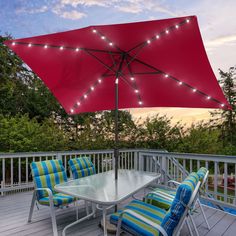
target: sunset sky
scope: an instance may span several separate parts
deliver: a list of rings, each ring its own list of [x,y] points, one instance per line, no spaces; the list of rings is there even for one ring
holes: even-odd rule
[[[235,19],[236,5],[236,0],[229,0],[225,1],[221,0],[144,0],[66,0],[0,0],[0,34],[10,33],[15,38],[20,38],[69,30],[97,24],[107,24],[129,22],[168,18],[189,15],[197,15],[205,47],[211,64],[216,76],[219,77],[218,68],[225,70],[236,64],[236,23]],[[154,115],[158,112],[173,117],[173,121],[181,120],[186,123],[195,122],[209,117],[209,112],[205,109],[194,109],[166,108],[152,109],[142,109],[130,110],[136,119],[139,115],[143,117]]]

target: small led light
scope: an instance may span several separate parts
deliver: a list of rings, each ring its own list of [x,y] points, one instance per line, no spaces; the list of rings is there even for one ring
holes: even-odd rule
[[[139,105],[142,105],[143,104],[142,101],[139,101]]]
[[[91,88],[92,92],[94,89],[93,85]]]
[[[81,103],[79,102],[76,103],[79,107]]]
[[[114,44],[111,42],[108,44],[111,46]]]
[[[138,91],[136,88],[135,93],[139,93],[139,89]]]
[[[31,47],[33,45],[30,43],[29,42],[28,47]]]
[[[60,50],[63,50],[63,46],[62,47],[61,45]]]
[[[167,35],[169,32],[169,30],[164,31],[166,32]]]
[[[165,74],[165,78],[168,78],[170,76],[167,74]]]
[[[188,19],[186,19],[186,22],[189,23],[191,21]]]
[[[149,40],[147,40],[147,43],[150,44],[152,42]]]
[[[74,113],[74,109],[70,109],[70,112],[73,113]]]
[[[224,107],[225,105],[226,104],[221,104],[221,107]]]
[[[179,27],[179,25],[175,25],[175,28],[178,29]]]
[[[115,84],[118,84],[119,83],[119,79],[117,78],[116,77]]]
[[[100,79],[98,79],[98,82],[101,83],[103,81]]]
[[[101,39],[105,40],[105,36],[101,36]]]
[[[46,44],[44,47],[45,49],[49,47],[47,46]]]
[[[15,46],[17,44],[14,42],[12,42],[12,45]]]
[[[156,39],[159,39],[161,37],[158,35],[156,35]]]
[[[179,85],[182,85],[184,83],[180,81],[179,80]]]
[[[134,77],[131,77],[130,80],[133,81],[134,81]]]
[[[94,29],[91,31],[94,33],[98,32]]]
[[[207,98],[208,100],[212,98],[210,97],[209,95]]]
[[[79,48],[76,48],[75,51],[78,52],[79,50]]]
[[[192,91],[195,92],[198,90],[194,88]]]
[[[86,93],[84,96],[85,100],[87,97]]]

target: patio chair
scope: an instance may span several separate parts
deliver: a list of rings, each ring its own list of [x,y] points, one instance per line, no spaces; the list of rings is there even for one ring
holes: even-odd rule
[[[122,230],[136,236],[145,236],[150,235],[155,236],[159,235],[168,236],[172,236],[178,235],[185,221],[191,236],[192,235],[188,219],[189,210],[196,200],[196,197],[199,189],[200,183],[197,175],[193,176],[188,176],[179,186],[177,190],[176,195],[168,211],[158,207],[139,200],[134,200],[122,209],[115,213],[111,215],[110,220],[111,223],[117,225],[117,231],[116,236],[119,236]]]
[[[166,210],[168,210],[170,207],[173,201],[176,194],[176,188],[169,188],[161,186],[158,186],[160,187],[154,189],[152,192],[148,193],[144,199],[144,201],[151,204],[162,208]],[[199,195],[203,194],[204,188],[203,188],[206,182],[209,172],[205,167],[201,167],[198,171],[197,174],[201,183],[200,186],[197,199],[192,211],[195,209],[195,205],[198,204],[200,208],[200,210],[202,214],[208,229],[210,230],[211,228],[206,217],[202,204],[199,199]],[[171,180],[167,183],[172,183],[176,186],[178,186],[182,183],[172,180]],[[197,233],[197,229],[195,223],[193,223],[194,228]]]
[[[72,174],[73,178],[76,179],[87,176],[91,175],[96,174],[95,168],[89,157],[80,157],[78,158],[74,158],[69,160],[69,163],[68,161]]]
[[[31,170],[34,182],[35,188],[33,194],[29,215],[28,222],[31,222],[33,212],[35,203],[50,207],[50,212],[52,221],[53,233],[54,236],[58,235],[56,219],[55,208],[61,208],[64,206],[69,206],[67,205],[75,201],[76,205],[76,217],[78,220],[78,212],[77,199],[71,196],[65,194],[54,192],[54,185],[62,183],[67,181],[67,177],[66,172],[61,160],[47,160],[49,161],[33,162],[31,164]]]

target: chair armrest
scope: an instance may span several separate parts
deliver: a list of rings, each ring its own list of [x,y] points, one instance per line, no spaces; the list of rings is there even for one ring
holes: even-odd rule
[[[52,204],[53,202],[53,194],[51,190],[52,189],[46,188],[37,188],[33,191],[46,191],[48,194],[49,200]]]
[[[173,180],[169,180],[168,183],[169,185],[169,183],[173,183],[174,185],[179,186],[181,183],[177,181]]]
[[[128,210],[125,210],[120,214],[119,221],[118,225],[120,228],[121,224],[121,223],[123,215],[128,213],[129,214],[144,222],[149,225],[150,225],[155,228],[164,236],[168,236],[165,230],[161,225],[157,224],[150,220],[135,212],[131,210],[127,209]]]
[[[168,200],[169,200],[173,201],[174,197],[174,196],[171,195],[166,193],[153,192],[149,192],[146,196],[147,197],[150,195],[154,195],[159,196]]]

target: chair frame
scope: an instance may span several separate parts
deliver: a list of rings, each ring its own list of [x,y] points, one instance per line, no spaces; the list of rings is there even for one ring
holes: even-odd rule
[[[187,217],[188,216],[190,216],[190,219],[192,222],[191,215],[189,215],[189,211],[191,208],[191,206],[195,204],[197,197],[197,196],[201,182],[199,180],[192,194],[188,204],[187,205],[184,212],[179,221],[173,232],[173,236],[175,236],[179,235],[179,234],[184,222],[186,221],[190,234],[191,235],[192,235]],[[139,214],[132,210],[127,209],[129,210],[124,210],[120,215],[118,221],[117,227],[117,231],[116,236],[120,236],[121,230],[122,219],[125,213],[126,214],[130,214],[133,216],[146,223],[157,229],[163,236],[168,236],[167,232],[165,230],[162,226],[151,221]]]

